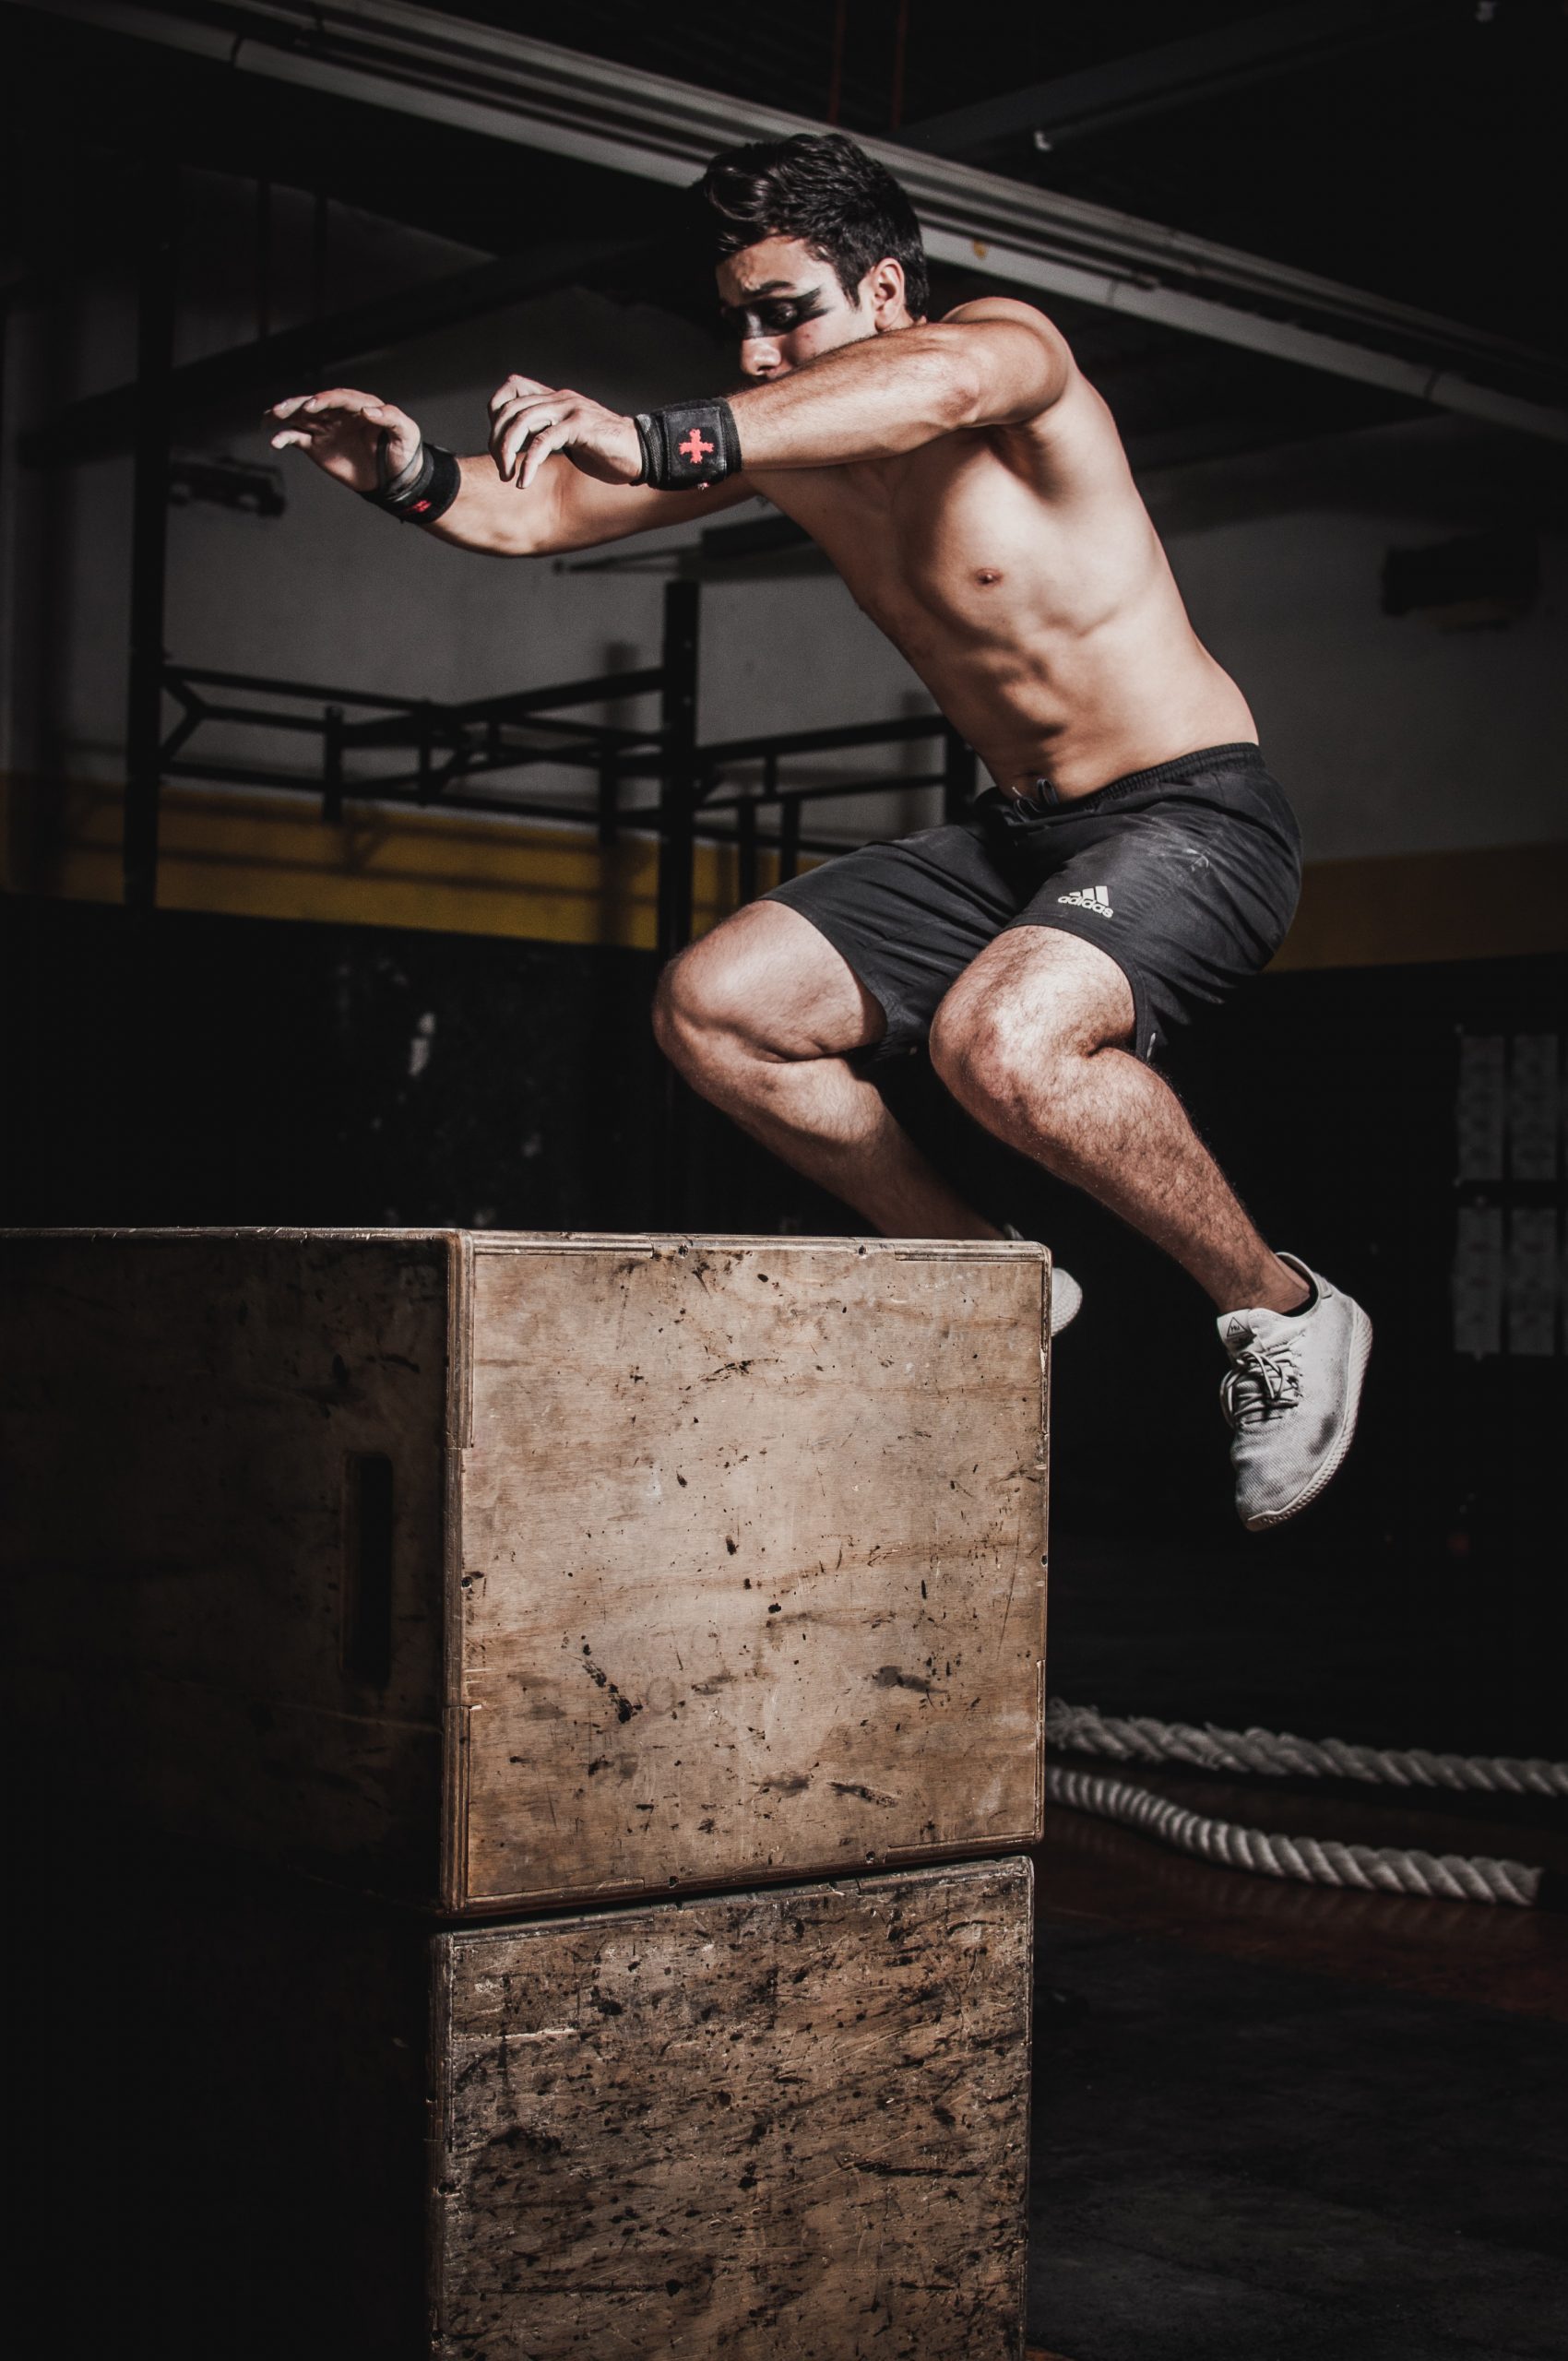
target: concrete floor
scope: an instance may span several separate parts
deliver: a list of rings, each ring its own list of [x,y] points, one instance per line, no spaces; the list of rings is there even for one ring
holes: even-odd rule
[[[1548,2361],[1568,2352],[1568,1916],[1335,1892],[1203,1867],[1111,1825],[1053,1810],[1040,1856],[1029,2329],[1032,2351],[1070,2361]],[[1568,1869],[1562,1818],[1527,1809],[1503,1832],[1496,1808],[1411,1807],[1330,1788],[1303,1793],[1170,1775],[1158,1783],[1198,1808],[1267,1825],[1463,1851],[1508,1850],[1515,1857]]]

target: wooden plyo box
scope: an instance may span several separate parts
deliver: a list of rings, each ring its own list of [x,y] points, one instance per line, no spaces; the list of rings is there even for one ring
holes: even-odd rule
[[[1016,1859],[605,1914],[531,1929],[477,1929],[447,1938],[439,1968],[440,2160],[434,2252],[438,2353],[561,2355],[796,2355],[833,2361],[900,2353],[930,2361],[1012,2355],[1021,2317],[1029,2044],[1030,1872]],[[595,2160],[619,2154],[626,2170],[593,2180]]]
[[[291,1879],[201,1880],[142,1868],[86,1907],[68,1894],[24,1951],[48,1987],[50,2117],[28,2177],[59,2213],[57,2258],[30,2249],[27,2274],[49,2292],[38,2350],[97,2360],[152,2341],[169,2361],[1016,2361],[1022,2349],[1029,2039],[1030,1873],[1028,1860],[1003,1859],[434,1931],[419,1916]]]
[[[1042,1797],[1047,1258],[1025,1244],[376,1232],[12,1233],[0,1241],[0,1554],[11,1620],[12,1721],[93,1804],[88,1844],[115,1817],[206,1856],[238,1850],[452,1914],[499,1914],[1016,1849],[1038,1834]]]
[[[1004,1856],[1037,1833],[1041,1780],[1048,1264],[1033,1247],[414,1233],[17,1234],[0,1240],[0,1556],[9,1618],[6,1731],[47,1800],[33,1817],[41,2016],[52,2023],[43,2185],[113,2188],[96,2272],[79,2268],[74,2212],[52,2275],[51,2350],[98,2355],[148,2319],[165,2355],[441,2361],[1008,2360],[1021,2352],[1031,1922],[1028,1863]]]

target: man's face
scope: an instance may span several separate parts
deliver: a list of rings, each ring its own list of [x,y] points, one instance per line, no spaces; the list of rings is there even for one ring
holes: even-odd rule
[[[798,240],[774,236],[764,240],[720,262],[717,273],[721,314],[739,342],[742,373],[750,380],[774,379],[839,346],[870,338],[877,332],[876,312],[861,289],[861,302],[850,302],[831,266]]]

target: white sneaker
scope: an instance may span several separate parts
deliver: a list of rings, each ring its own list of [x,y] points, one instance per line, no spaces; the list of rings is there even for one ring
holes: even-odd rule
[[[1236,1473],[1236,1510],[1248,1531],[1260,1531],[1283,1523],[1316,1499],[1343,1463],[1354,1435],[1360,1389],[1372,1341],[1372,1325],[1365,1311],[1292,1255],[1278,1257],[1313,1287],[1314,1299],[1303,1312],[1289,1315],[1260,1307],[1220,1314],[1216,1325],[1231,1363],[1221,1382],[1221,1406],[1234,1435],[1230,1455]]]
[[[1050,1335],[1053,1338],[1075,1319],[1082,1306],[1083,1291],[1078,1282],[1053,1262],[1051,1275],[1050,1299]],[[1003,1224],[1003,1234],[1008,1240],[1024,1243],[1023,1233],[1011,1222]]]

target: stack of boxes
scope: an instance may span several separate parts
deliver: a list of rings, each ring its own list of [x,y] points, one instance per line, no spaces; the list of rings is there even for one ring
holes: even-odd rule
[[[0,1528],[12,1608],[13,1725],[56,1763],[56,1895],[121,1927],[113,2006],[114,2077],[127,2272],[158,2308],[162,2351],[651,2361],[657,2356],[997,2358],[1022,2352],[1031,1936],[1030,1865],[1042,1786],[1047,1260],[1025,1244],[376,1232],[15,1234],[4,1241],[6,1473]]]

